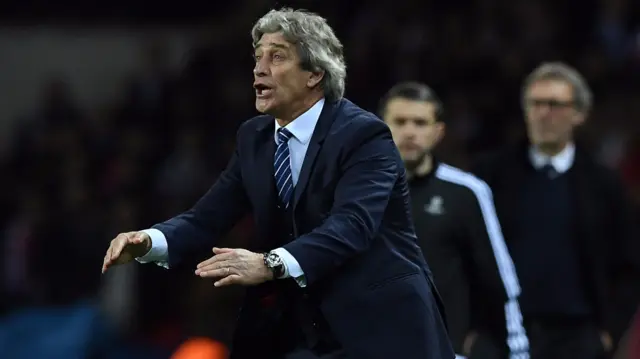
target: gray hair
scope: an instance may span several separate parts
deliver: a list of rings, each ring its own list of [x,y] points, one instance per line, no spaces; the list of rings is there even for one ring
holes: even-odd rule
[[[543,80],[559,80],[567,83],[572,86],[575,105],[578,110],[583,113],[588,113],[592,107],[593,99],[593,94],[585,78],[574,68],[562,62],[548,62],[540,65],[530,74],[526,77],[522,90],[522,100],[524,105],[526,93],[533,83]]]
[[[342,98],[345,90],[346,66],[343,54],[343,46],[327,23],[326,19],[316,14],[302,10],[294,10],[286,7],[280,10],[271,10],[257,21],[253,27],[251,33],[254,47],[264,34],[281,33],[287,41],[295,45],[301,60],[301,65],[304,70],[315,72],[324,71],[324,76],[320,84],[327,99],[332,100],[338,100]]]

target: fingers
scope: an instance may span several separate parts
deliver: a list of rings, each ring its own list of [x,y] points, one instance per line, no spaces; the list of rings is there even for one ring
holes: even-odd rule
[[[218,277],[227,276],[233,272],[232,269],[238,265],[237,260],[237,254],[235,250],[227,248],[220,249],[215,247],[212,252],[217,253],[212,257],[198,264],[196,269],[195,274],[204,277]]]
[[[144,239],[144,234],[139,232],[130,232],[126,233],[122,233],[117,236],[111,242],[111,243],[103,260],[102,274],[106,271],[111,265],[117,261],[126,245],[130,243],[141,243]]]
[[[217,287],[226,286],[234,284],[256,284],[266,281],[260,271],[255,271],[256,256],[260,256],[260,265],[263,266],[262,256],[243,249],[219,248],[213,248],[214,256],[198,264],[195,274],[205,278],[215,278],[219,279],[213,284]]]
[[[601,339],[602,345],[605,350],[606,351],[610,351],[613,347],[613,341],[611,337],[608,333],[604,332],[602,333],[601,334]]]
[[[213,253],[216,254],[220,254],[233,252],[236,250],[229,248],[220,248],[214,247],[213,249]]]
[[[195,272],[196,275],[205,276],[213,276],[208,274],[208,273],[215,270],[224,269],[228,268],[230,271],[237,268],[238,264],[234,259],[230,258],[228,259],[224,260],[213,261],[205,265],[199,265]]]
[[[220,261],[219,258],[215,258],[218,256],[214,256],[204,261],[199,263],[196,267],[197,269],[201,269],[202,268],[207,267]]]
[[[117,236],[115,240],[114,246],[111,257],[111,260],[114,261],[119,258],[122,252],[127,245],[132,244],[136,244],[141,243],[144,239],[144,233],[138,232],[129,232],[127,233],[123,233]]]
[[[102,273],[105,273],[108,268],[110,267],[113,262],[112,257],[114,246],[113,247],[114,238],[111,243],[103,260]]]
[[[213,286],[218,287],[226,286],[234,284],[241,284],[241,276],[236,274],[232,274],[232,275],[227,276],[215,282]]]
[[[102,273],[104,274],[110,265],[111,264],[110,259],[111,253],[110,255],[111,248],[110,246],[103,260]]]
[[[112,241],[111,248],[111,254],[110,259],[111,261],[115,261],[119,256],[122,250],[128,241],[128,234],[124,233],[117,235],[117,237]]]
[[[203,278],[217,278],[226,277],[232,275],[237,275],[237,273],[230,267],[221,267],[223,268],[212,269],[204,271],[200,271],[200,272],[196,274]]]
[[[225,252],[221,252],[221,254],[217,254],[210,258],[198,264],[197,267],[199,269],[209,266],[218,262],[226,261],[235,258],[235,251],[233,250],[226,250]],[[216,249],[217,248],[214,248],[214,254]]]

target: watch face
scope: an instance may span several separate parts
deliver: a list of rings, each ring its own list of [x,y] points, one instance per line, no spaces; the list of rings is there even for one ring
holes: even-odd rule
[[[273,253],[269,253],[267,260],[270,267],[274,267],[282,264],[282,260],[281,259],[277,254]]]
[[[272,271],[275,278],[280,278],[285,274],[285,270],[283,262],[281,258],[277,254],[273,253],[268,253],[265,258],[265,263]]]

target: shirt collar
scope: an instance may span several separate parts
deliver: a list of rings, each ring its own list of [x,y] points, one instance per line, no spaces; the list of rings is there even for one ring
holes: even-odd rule
[[[575,155],[575,145],[571,142],[559,153],[553,156],[549,156],[542,153],[532,146],[529,150],[529,157],[534,168],[539,169],[548,164],[549,164],[559,173],[563,173],[569,170],[573,166]]]
[[[321,99],[308,110],[288,124],[285,127],[298,141],[304,144],[308,143],[313,133],[322,111],[325,100]],[[275,130],[274,137],[277,143],[277,130],[281,127],[276,120],[275,125]]]

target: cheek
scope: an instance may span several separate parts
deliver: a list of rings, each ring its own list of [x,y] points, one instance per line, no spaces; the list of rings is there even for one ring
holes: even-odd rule
[[[306,79],[302,74],[294,73],[290,72],[282,75],[279,83],[283,90],[283,92],[286,92],[289,96],[293,96],[298,93],[302,93],[306,88],[307,82],[306,84]]]
[[[406,136],[400,131],[398,130],[394,131],[396,132],[392,132],[392,135],[393,139],[396,143],[400,143],[403,142]]]
[[[430,145],[436,140],[437,140],[438,134],[439,133],[435,130],[427,130],[422,137],[425,144]]]
[[[287,98],[291,97],[291,93],[293,92],[293,88],[290,82],[289,82],[284,79],[281,79],[283,80],[277,82],[277,91],[278,97],[283,98]]]
[[[527,118],[526,121],[526,126],[531,129],[535,129],[541,125],[542,125],[541,120],[537,119],[536,118],[536,117],[532,115],[532,116]]]

